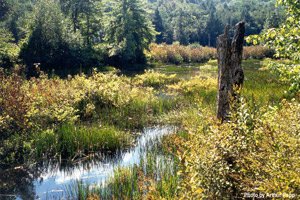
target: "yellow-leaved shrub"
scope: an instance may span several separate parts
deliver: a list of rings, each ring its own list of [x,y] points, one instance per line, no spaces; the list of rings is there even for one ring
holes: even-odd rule
[[[182,96],[189,99],[193,101],[199,99],[199,97],[206,101],[212,101],[212,99],[216,99],[215,98],[217,87],[217,80],[212,78],[206,77],[204,78],[200,76],[197,76],[193,77],[189,80],[183,80],[177,83],[170,85],[168,85],[167,90],[168,88],[168,93],[172,95],[177,95]]]
[[[102,73],[94,72],[91,76],[79,75],[67,79],[55,78],[49,78],[43,74],[38,78],[32,78],[28,80],[21,76],[15,73],[6,76],[3,72],[0,77],[2,83],[0,87],[1,98],[0,99],[0,132],[6,132],[9,130],[13,132],[24,130],[28,131],[33,128],[46,129],[55,125],[65,123],[73,123],[83,118],[92,118],[96,115],[105,115],[105,113],[97,113],[103,108],[110,108],[123,109],[134,103],[146,106],[156,102],[157,98],[153,88],[141,86],[137,84],[133,84],[131,78],[116,75],[115,73]],[[163,77],[163,75],[158,75],[158,77]]]
[[[156,72],[153,70],[146,70],[143,74],[135,76],[134,80],[133,78],[133,83],[138,86],[150,87],[159,88],[163,86],[173,84],[178,82],[181,80],[175,75],[177,74],[173,74],[169,75],[157,72]]]
[[[183,166],[179,172],[182,177],[182,181],[179,187],[179,196],[183,199],[225,199],[244,198],[247,193],[266,194],[299,194],[300,190],[300,154],[299,150],[300,144],[300,105],[297,101],[288,102],[284,100],[279,107],[267,107],[263,109],[257,109],[255,105],[250,102],[249,103],[241,97],[232,107],[233,111],[229,121],[223,124],[218,124],[218,122],[207,117],[204,112],[198,116],[201,120],[194,121],[195,117],[185,122],[184,126],[190,134],[188,141],[184,143],[185,151],[178,154]]]

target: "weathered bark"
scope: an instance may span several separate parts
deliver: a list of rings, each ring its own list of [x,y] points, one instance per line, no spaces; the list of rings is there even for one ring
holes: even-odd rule
[[[231,50],[232,54],[231,59],[232,67],[233,81],[233,85],[238,86],[236,87],[241,87],[244,81],[244,72],[241,65],[242,61],[243,53],[243,47],[245,31],[245,23],[243,22],[239,22],[235,27],[235,33],[233,38]]]
[[[245,22],[239,22],[235,28],[235,32],[232,42],[229,36],[229,26],[226,26],[224,33],[217,38],[217,44],[218,66],[218,82],[217,117],[223,121],[226,119],[230,110],[230,97],[234,96],[234,87],[241,87],[243,83],[244,79],[244,73],[242,67],[241,68],[243,50],[243,46],[245,30]]]
[[[218,105],[217,117],[220,119],[226,118],[225,117],[229,109],[229,99],[228,95],[229,93],[232,89],[232,79],[230,67],[231,65],[231,42],[229,38],[229,27],[228,25],[225,29],[224,34],[220,35],[217,39],[217,46],[218,68],[218,102],[217,107]]]

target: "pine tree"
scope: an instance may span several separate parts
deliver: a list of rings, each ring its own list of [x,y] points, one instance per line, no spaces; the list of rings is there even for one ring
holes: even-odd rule
[[[33,12],[33,20],[31,23],[31,28],[28,40],[24,45],[21,50],[20,56],[30,69],[34,63],[40,63],[43,70],[46,70],[50,68],[62,68],[67,67],[71,65],[70,61],[72,60],[71,55],[70,57],[71,51],[70,46],[68,42],[68,30],[67,21],[64,16],[58,3],[54,0],[40,0],[36,5]]]
[[[115,0],[112,6],[112,10],[109,15],[108,23],[106,26],[106,40],[109,45],[109,55],[113,61],[119,64],[138,63],[142,63],[146,61],[145,59],[144,50],[148,48],[156,33],[144,5],[141,0]]]
[[[276,11],[272,11],[268,12],[268,15],[264,25],[264,29],[277,28],[280,26],[281,22],[282,21],[278,12],[278,10],[274,10]]]
[[[216,44],[216,39],[219,34],[220,34],[224,27],[223,27],[221,22],[220,21],[216,16],[216,9],[212,2],[210,2],[208,6],[208,17],[205,29],[205,31],[207,34],[207,42],[205,45],[211,46],[215,46]]]
[[[84,38],[84,42],[87,47],[90,47],[97,42],[101,40],[102,25],[101,21],[102,19],[101,4],[100,0],[60,0],[60,3],[63,11],[66,15],[70,17],[73,25],[73,30],[75,34],[78,30]]]
[[[4,18],[8,12],[9,10],[9,5],[7,1],[8,0],[0,0],[0,20],[4,19]]]
[[[153,22],[153,23],[155,27],[155,30],[159,33],[156,36],[156,43],[160,44],[160,43],[164,42],[164,32],[165,30],[161,16],[159,11],[157,7],[157,9],[155,11]]]
[[[187,33],[185,32],[184,21],[184,15],[181,9],[179,11],[179,15],[177,21],[176,19],[176,24],[174,32],[174,39],[179,42],[179,43],[183,45],[187,45],[189,42],[189,37]]]

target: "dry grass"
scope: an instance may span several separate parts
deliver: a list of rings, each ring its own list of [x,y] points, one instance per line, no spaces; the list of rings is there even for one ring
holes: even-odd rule
[[[216,48],[210,47],[203,47],[197,44],[193,44],[188,46],[184,46],[177,44],[168,45],[166,44],[151,44],[150,49],[149,56],[151,60],[155,62],[168,63],[176,64],[187,63],[204,63],[211,59],[216,59],[216,55],[217,51]],[[255,59],[272,58],[274,55],[274,51],[262,46],[244,46],[244,52],[243,59]]]
[[[156,62],[169,63],[177,64],[184,63],[203,63],[208,61],[208,60],[216,57],[216,50],[215,48],[207,47],[203,47],[199,45],[181,46],[183,45],[175,44],[171,45],[163,44],[159,45],[155,44],[152,44],[150,48],[150,59]]]

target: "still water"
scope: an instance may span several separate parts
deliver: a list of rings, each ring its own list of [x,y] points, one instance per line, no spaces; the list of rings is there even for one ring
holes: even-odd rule
[[[113,155],[103,155],[99,154],[90,159],[81,160],[71,164],[62,164],[56,161],[49,161],[41,166],[35,167],[30,170],[19,169],[9,170],[0,173],[0,181],[8,180],[7,184],[0,184],[8,187],[0,188],[0,199],[16,199],[20,200],[35,199],[59,199],[65,197],[72,186],[76,185],[76,181],[81,180],[84,184],[91,185],[102,185],[112,177],[116,168],[121,167],[129,167],[140,163],[141,159],[155,146],[160,143],[163,136],[174,133],[176,129],[173,127],[154,127],[150,128],[145,128],[138,139],[135,146],[128,150],[121,151]]]

